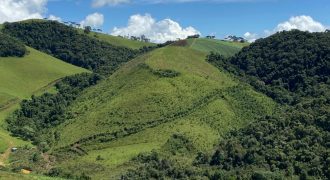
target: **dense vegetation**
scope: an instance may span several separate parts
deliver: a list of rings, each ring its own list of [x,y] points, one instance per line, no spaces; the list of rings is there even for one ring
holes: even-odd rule
[[[1,33],[0,34],[0,57],[9,57],[14,56],[21,57],[25,55],[27,51],[24,45],[24,44],[17,40],[5,34]]]
[[[73,28],[54,21],[48,21],[30,20],[30,21],[11,23],[5,23],[2,31],[7,34],[20,40],[29,46],[72,64],[89,69],[102,74],[111,74],[117,69],[119,65],[135,57],[140,52],[137,50],[133,50],[128,48],[115,46],[103,41],[98,40],[79,32]]]
[[[202,177],[213,179],[280,179],[298,177],[302,179],[330,179],[330,91],[329,70],[330,58],[329,54],[330,46],[330,33],[311,33],[296,31],[278,33],[268,38],[259,40],[250,46],[245,48],[233,58],[226,58],[221,55],[212,53],[207,60],[221,69],[234,73],[243,80],[247,81],[257,89],[266,93],[283,105],[283,108],[273,115],[260,118],[243,129],[232,131],[221,141],[216,151],[211,155],[205,152],[199,153],[192,165],[183,169],[174,163],[164,158],[151,154],[139,161],[139,168],[128,172],[122,178],[177,178],[181,179],[188,178],[198,179]]]
[[[98,75],[93,74],[83,73],[84,74],[75,75],[65,78],[59,82],[55,85],[59,93],[54,94],[46,93],[41,96],[32,96],[31,100],[23,100],[21,103],[21,108],[14,113],[11,117],[7,119],[8,125],[8,129],[16,136],[22,137],[27,140],[31,140],[38,144],[42,145],[47,151],[47,149],[54,139],[48,137],[45,139],[49,142],[42,142],[43,139],[42,136],[45,135],[49,136],[49,129],[63,123],[66,118],[65,115],[66,110],[73,100],[77,98],[80,94],[82,90],[93,85],[95,85],[100,78]],[[56,132],[54,136],[55,140],[57,137]]]
[[[328,90],[326,86],[330,80],[330,33],[313,33],[303,32],[296,30],[278,33],[265,39],[261,39],[242,50],[238,55],[233,58],[227,59],[213,53],[209,55],[209,61],[217,66],[234,73],[243,76],[248,76],[247,80],[257,89],[265,93],[281,103],[294,104],[298,103],[299,97],[318,97],[323,95]]]

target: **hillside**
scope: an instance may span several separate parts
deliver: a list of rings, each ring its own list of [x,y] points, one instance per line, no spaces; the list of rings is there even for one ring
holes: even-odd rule
[[[145,46],[156,46],[156,44],[152,43],[143,42],[137,41],[132,40],[121,37],[114,36],[102,33],[92,32],[88,34],[91,37],[93,37],[106,42],[113,45],[117,46],[128,47],[126,48],[136,49],[136,50],[141,48]],[[82,33],[82,30],[81,31]]]
[[[222,71],[230,72],[243,81],[248,82],[257,90],[267,94],[282,105],[274,114],[262,116],[241,129],[233,130],[217,143],[218,145],[215,151],[210,154],[206,151],[195,154],[195,161],[184,168],[177,162],[156,153],[145,155],[135,159],[139,166],[125,174],[124,179],[148,179],[152,178],[159,179],[269,179],[329,179],[330,175],[329,133],[330,127],[330,100],[329,65],[330,59],[328,55],[329,51],[330,33],[311,33],[294,30],[277,33],[267,38],[258,40],[238,53],[235,57],[227,58],[218,54],[210,54],[207,60]]]
[[[199,39],[193,38],[195,39],[188,39],[187,42],[187,46],[195,50],[202,51],[200,52],[208,53],[213,52],[221,54],[226,57],[229,57],[237,53],[244,47],[250,45],[247,43],[231,42],[214,39],[198,38]]]
[[[27,45],[71,64],[81,67],[106,75],[113,73],[121,64],[128,61],[140,53],[140,51],[124,47],[115,46],[104,41],[99,40],[81,33],[76,29],[54,21],[34,20],[25,21],[10,23],[5,23],[2,32],[18,39]]]
[[[0,32],[0,57],[8,57],[13,56],[20,57],[24,56],[26,52],[26,48],[25,48],[24,44],[13,38],[7,35]],[[1,26],[0,28],[1,30]]]
[[[215,142],[219,139],[219,135],[223,135],[231,129],[241,127],[263,114],[271,114],[275,106],[274,102],[262,95],[253,91],[249,86],[240,84],[225,73],[219,71],[204,60],[207,54],[183,47],[168,46],[170,47],[161,48],[135,59],[124,66],[109,78],[84,92],[69,108],[71,118],[54,130],[59,135],[59,139],[52,153],[58,158],[59,163],[56,167],[62,171],[74,174],[84,172],[95,178],[105,178],[106,172],[113,172],[113,175],[118,175],[126,169],[119,167],[141,152],[149,152],[154,149],[169,153],[176,150],[166,144],[176,133],[192,142],[193,152],[200,151],[211,151]],[[192,160],[188,153],[184,157],[188,162]],[[99,156],[104,159],[100,161],[94,161]]]
[[[46,91],[52,91],[52,87],[54,83],[61,78],[71,75],[84,72],[88,72],[87,70],[71,65],[36,50],[28,47],[28,54],[23,57],[0,57],[0,127],[0,138],[3,140],[0,148],[3,152],[8,146],[20,145],[25,143],[24,142],[15,138],[10,137],[8,132],[4,130],[4,119],[18,107],[19,102],[23,99],[28,99],[34,94],[40,94]]]

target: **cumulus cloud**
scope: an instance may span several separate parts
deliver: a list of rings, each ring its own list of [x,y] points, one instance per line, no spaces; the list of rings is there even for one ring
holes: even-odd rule
[[[303,16],[298,16],[292,17],[287,21],[281,23],[277,25],[277,26],[274,30],[274,32],[282,31],[286,30],[286,31],[294,29],[297,29],[302,31],[317,32],[322,32],[326,30],[326,28],[323,24],[319,22],[314,20],[311,16],[301,15]]]
[[[57,21],[61,22],[63,20],[61,18],[54,15],[51,15],[47,18],[50,20]]]
[[[258,35],[254,33],[247,32],[243,35],[244,37],[248,42],[252,42],[256,41],[257,38],[258,40]]]
[[[99,13],[94,13],[89,15],[84,19],[84,20],[80,22],[81,26],[85,26],[98,27],[102,26],[104,22],[104,15]]]
[[[92,2],[92,6],[95,7],[101,7],[106,6],[108,5],[113,6],[121,4],[129,3],[131,1],[129,0],[93,0]]]
[[[253,33],[248,32],[244,34],[244,36],[248,41],[252,42],[259,38],[266,37],[271,35],[277,32],[286,31],[292,30],[295,29],[303,31],[316,32],[324,32],[327,28],[328,27],[319,22],[313,19],[311,16],[302,15],[300,16],[294,16],[292,17],[288,20],[280,23],[272,30],[265,30],[262,35],[260,35]]]
[[[42,14],[44,13],[46,8],[47,0],[1,0],[0,7],[0,23],[7,22],[19,21],[21,20],[30,19],[35,18],[33,19],[38,19],[42,18]]]
[[[143,15],[137,14],[130,17],[127,27],[117,28],[116,26],[112,31],[111,35],[132,36],[139,36],[144,35],[149,38],[150,38],[152,42],[158,43],[162,43],[171,40],[175,40],[178,38],[183,39],[190,35],[199,34],[201,33],[190,26],[185,28],[181,27],[180,24],[170,19],[165,19],[160,21],[156,21],[151,15],[147,14]]]

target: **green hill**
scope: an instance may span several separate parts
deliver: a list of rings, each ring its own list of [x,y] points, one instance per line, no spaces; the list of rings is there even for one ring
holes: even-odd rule
[[[232,55],[237,53],[244,47],[250,45],[247,43],[231,42],[214,39],[198,38],[199,39],[196,38],[192,39],[188,39],[187,42],[187,46],[193,49],[207,53],[212,52],[218,53],[223,55],[227,57],[232,56]]]
[[[252,90],[249,86],[241,84],[225,73],[220,71],[205,61],[206,54],[195,50],[184,47],[168,46],[170,47],[161,48],[133,60],[120,69],[110,77],[99,84],[85,91],[69,108],[71,118],[54,130],[60,137],[53,151],[59,163],[56,167],[70,173],[77,174],[84,172],[97,179],[104,178],[110,173],[115,176],[122,173],[129,166],[123,165],[140,153],[149,152],[154,149],[168,154],[176,150],[170,139],[175,133],[192,143],[193,151],[211,151],[215,142],[223,135],[231,129],[241,127],[253,120],[259,116],[272,113],[275,103],[266,97]],[[188,153],[182,156],[188,161],[192,160]]]
[[[87,70],[71,65],[45,54],[31,48],[26,49],[30,52],[23,57],[0,57],[0,127],[0,138],[6,142],[0,144],[1,145],[0,149],[5,150],[9,145],[11,146],[24,144],[24,142],[15,138],[10,137],[9,133],[3,129],[5,118],[18,107],[19,102],[23,99],[28,99],[34,94],[40,94],[46,91],[53,91],[52,86],[56,81],[66,76],[84,72],[87,72]]]
[[[90,37],[94,37],[98,39],[106,42],[116,46],[120,46],[129,48],[133,49],[137,49],[141,48],[145,46],[154,46],[157,44],[144,42],[136,41],[132,40],[121,37],[114,36],[102,33],[92,32],[88,34]]]
[[[24,21],[4,24],[2,32],[18,39],[25,44],[38,50],[51,55],[59,59],[74,65],[88,69],[106,75],[113,73],[121,64],[126,62],[133,58],[141,52],[139,51],[124,47],[115,46],[104,41],[101,41],[95,38],[90,37],[80,32],[76,29],[54,21],[34,20]]]

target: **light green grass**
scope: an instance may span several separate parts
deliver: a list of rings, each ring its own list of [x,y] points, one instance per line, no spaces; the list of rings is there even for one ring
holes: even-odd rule
[[[152,43],[136,41],[128,39],[122,37],[114,36],[107,34],[95,32],[90,32],[88,35],[88,36],[93,37],[100,40],[116,46],[120,46],[129,48],[134,49],[139,49],[145,46],[156,46],[156,44]],[[81,33],[83,33],[83,29],[79,29],[77,30]]]
[[[26,175],[15,173],[14,173],[3,171],[0,170],[0,180],[65,180],[61,178],[56,178],[43,176],[31,174],[32,175]]]
[[[37,92],[40,88],[44,87],[61,78],[70,75],[78,73],[87,72],[86,70],[69,64],[64,62],[45,54],[35,50],[31,48],[28,48],[29,54],[22,58],[11,57],[5,58],[0,58],[0,85],[1,83],[0,92],[2,94],[7,94],[10,96],[16,97],[21,99],[28,98],[35,92]]]
[[[187,40],[188,44],[189,47],[193,49],[207,53],[211,52],[211,51],[222,54],[222,55],[227,56],[225,57],[231,56],[237,53],[244,47],[250,45],[247,43],[231,42],[213,39],[210,39],[200,38],[198,39],[189,39]]]
[[[101,138],[88,140],[78,143],[88,154],[63,161],[57,166],[74,171],[79,169],[90,174],[93,178],[98,179],[109,177],[109,173],[116,177],[129,167],[129,161],[139,153],[148,152],[154,149],[166,153],[164,146],[171,136],[176,133],[183,134],[192,142],[197,151],[203,151],[210,152],[221,137],[232,129],[241,127],[254,120],[260,115],[271,114],[276,104],[270,99],[259,93],[253,91],[251,87],[244,85],[205,61],[206,53],[186,47],[169,46],[154,51],[129,62],[110,77],[84,92],[69,108],[74,117],[58,127],[57,131],[61,133],[61,138],[56,147],[56,152],[65,151],[65,147],[82,139],[98,135],[102,133],[109,134]],[[153,74],[153,70],[168,69],[181,73],[176,77],[170,78],[160,77]],[[95,161],[98,154],[105,160]],[[106,139],[112,136],[117,131],[116,139]],[[192,157],[185,155],[186,160],[192,161]],[[136,128],[132,134],[128,133],[131,128]],[[94,167],[91,173],[87,165]]]
[[[34,94],[39,95],[46,91],[54,92],[53,83],[66,76],[89,71],[69,64],[45,54],[31,48],[28,48],[29,54],[21,58],[13,57],[5,57],[7,58],[0,57],[0,132],[0,136],[5,142],[0,144],[0,149],[5,149],[11,144],[15,146],[25,145],[29,143],[10,136],[8,131],[5,130],[4,123],[6,117],[19,107],[18,105],[21,100],[30,98]]]

